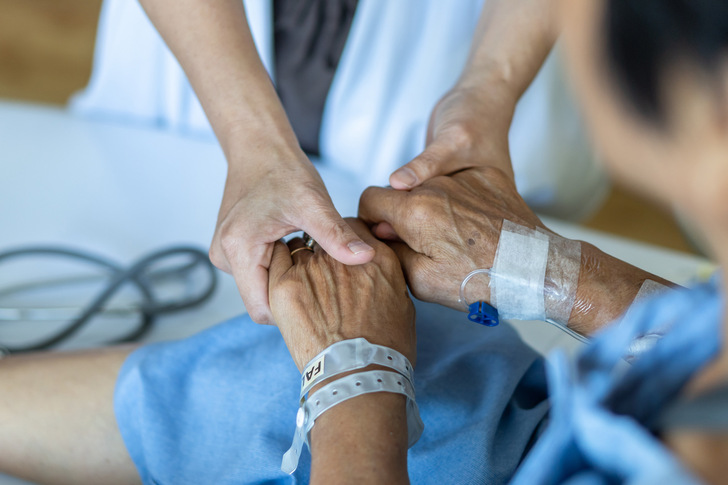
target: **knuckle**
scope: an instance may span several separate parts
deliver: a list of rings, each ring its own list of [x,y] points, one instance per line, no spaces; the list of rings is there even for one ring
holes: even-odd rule
[[[423,224],[433,217],[433,209],[439,206],[438,199],[432,191],[425,188],[424,190],[411,194],[408,204],[408,216],[417,224]]]
[[[227,261],[221,253],[221,252],[217,247],[217,245],[213,244],[208,251],[208,255],[211,262],[214,266],[224,271],[228,271],[228,266]]]
[[[394,266],[399,267],[401,266],[400,262],[394,250],[385,244],[381,244],[383,245],[377,247],[376,255],[373,261],[385,267],[386,268],[390,268]]]
[[[290,299],[295,298],[299,285],[289,278],[284,278],[276,285],[272,288],[271,298],[277,300],[282,300],[284,301]]]
[[[229,223],[223,223],[220,228],[219,233],[219,237],[220,247],[224,255],[229,258],[232,255],[237,253],[241,245],[242,238],[237,230]]]
[[[460,150],[469,150],[478,142],[481,135],[477,132],[469,128],[466,124],[460,123],[454,123],[449,125],[447,131],[443,135],[447,142],[447,144],[453,151]]]
[[[376,198],[375,194],[376,190],[374,187],[367,187],[362,193],[359,199],[359,211],[361,213],[363,209],[364,211],[375,203]]]

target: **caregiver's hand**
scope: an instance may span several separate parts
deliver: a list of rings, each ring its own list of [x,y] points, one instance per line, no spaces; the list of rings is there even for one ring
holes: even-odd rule
[[[374,254],[348,227],[336,211],[319,176],[301,149],[271,80],[260,59],[249,27],[243,3],[238,0],[141,0],[141,4],[181,64],[202,104],[228,162],[228,176],[210,253],[211,260],[218,268],[233,274],[249,314],[257,323],[272,323],[268,299],[268,271],[274,242],[283,236],[300,229],[306,230],[336,259],[347,264],[360,264],[370,260]]]
[[[436,177],[409,191],[400,191],[388,188],[370,187],[363,193],[360,201],[359,216],[372,227],[376,237],[388,240],[400,259],[411,290],[417,298],[464,310],[458,303],[460,285],[466,275],[474,269],[492,267],[502,225],[504,219],[532,228],[543,225],[518,194],[512,178],[498,169],[486,167],[466,170],[447,177]],[[476,290],[488,300],[490,292],[486,284]],[[473,286],[480,283],[473,279]]]
[[[559,24],[552,0],[538,1],[500,1],[488,2],[483,9],[473,37],[468,58],[456,84],[437,104],[431,115],[425,149],[420,155],[392,174],[389,184],[396,189],[408,189],[418,186],[435,176],[451,174],[468,168],[490,166],[512,175],[508,144],[508,133],[517,102],[536,75],[558,36]]]
[[[435,176],[452,174],[465,169],[481,166],[491,166],[500,169],[512,177],[513,173],[509,156],[508,137],[515,102],[506,97],[492,96],[482,89],[455,88],[443,96],[432,111],[428,127],[425,150],[411,161],[390,175],[390,185],[396,189],[407,190],[420,185]]]
[[[377,241],[362,222],[355,219],[346,219],[357,235],[377,250],[372,262],[356,266],[342,265],[316,245],[315,252],[301,250],[292,255],[291,251],[302,246],[301,238],[293,239],[288,246],[280,241],[275,243],[270,269],[270,285],[269,289],[272,313],[299,371],[321,351],[332,344],[342,340],[363,337],[373,343],[393,348],[406,356],[414,365],[416,358],[415,313],[397,257],[384,243]]]
[[[286,235],[299,230],[304,230],[314,238],[329,255],[345,264],[363,264],[374,258],[374,250],[356,234],[337,212],[319,175],[309,160],[302,153],[301,159],[290,163],[272,162],[255,170],[249,165],[241,169],[231,163],[229,170],[216,228],[210,251],[210,258],[215,266],[233,275],[247,310],[254,322],[269,324],[273,323],[269,305],[268,284],[268,270],[273,252],[274,242]]]

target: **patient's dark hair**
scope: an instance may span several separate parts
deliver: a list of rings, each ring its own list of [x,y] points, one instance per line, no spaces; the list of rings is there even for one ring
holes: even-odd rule
[[[718,83],[720,72],[728,58],[728,0],[607,0],[606,11],[606,45],[608,66],[612,70],[629,103],[633,104],[636,110],[650,120],[659,123],[665,119],[660,97],[661,79],[667,68],[673,67],[680,62],[687,61],[700,68]]]

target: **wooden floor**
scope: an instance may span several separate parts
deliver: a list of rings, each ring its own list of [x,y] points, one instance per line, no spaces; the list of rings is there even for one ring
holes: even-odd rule
[[[0,0],[0,97],[13,98],[59,104],[64,103],[71,93],[86,84],[90,73],[96,25],[102,0]]]
[[[83,87],[87,81],[90,73],[96,24],[102,0],[0,0],[0,98],[9,98],[57,104],[63,104],[73,92]],[[614,188],[602,210],[584,224],[589,227],[678,250],[694,252],[681,233],[671,215],[620,189]]]

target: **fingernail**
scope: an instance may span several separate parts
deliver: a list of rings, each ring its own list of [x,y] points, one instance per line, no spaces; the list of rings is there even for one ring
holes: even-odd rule
[[[369,251],[373,251],[373,248],[367,244],[361,241],[356,241],[348,244],[349,250],[355,255],[360,253]]]
[[[392,176],[399,182],[408,187],[412,187],[418,182],[418,178],[413,170],[407,167],[403,167],[395,172]]]

